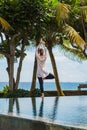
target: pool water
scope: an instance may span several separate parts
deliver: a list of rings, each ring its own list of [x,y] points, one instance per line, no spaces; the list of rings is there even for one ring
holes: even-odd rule
[[[57,123],[69,125],[83,126],[87,126],[87,96],[63,96],[65,97],[59,96],[61,97],[45,97],[43,103],[41,97],[33,98],[15,98],[17,99],[10,98],[4,99],[0,99],[0,113],[3,114],[3,113],[8,114],[10,113],[14,115],[14,114],[20,116],[24,116],[24,115],[28,118],[33,117],[31,118],[36,118],[40,117],[41,119],[45,119],[54,123]]]

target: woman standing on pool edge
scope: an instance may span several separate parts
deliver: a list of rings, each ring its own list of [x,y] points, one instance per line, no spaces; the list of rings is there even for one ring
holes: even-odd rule
[[[41,37],[40,42],[36,47],[36,52],[37,66],[37,76],[39,81],[41,93],[42,93],[42,99],[44,99],[44,91],[43,84],[43,80],[48,79],[53,79],[54,77],[54,75],[50,73],[47,72],[45,66],[46,61],[47,57],[47,47],[46,49],[45,43],[42,39]],[[41,47],[42,44],[43,47]]]

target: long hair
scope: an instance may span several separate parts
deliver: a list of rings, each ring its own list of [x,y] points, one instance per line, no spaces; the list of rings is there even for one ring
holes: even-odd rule
[[[41,56],[43,56],[44,52],[44,51],[41,47],[40,49],[39,47],[38,52],[40,55]]]

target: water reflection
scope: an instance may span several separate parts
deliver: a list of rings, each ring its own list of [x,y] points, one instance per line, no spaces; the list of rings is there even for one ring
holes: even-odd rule
[[[18,99],[19,98],[10,98],[9,100],[8,113],[11,112],[13,112],[14,105],[16,105],[16,113],[19,114],[20,112],[19,104]]]
[[[36,116],[44,117],[45,116],[44,109],[45,109],[44,106],[44,101],[41,100],[41,102],[37,102],[39,101],[35,99],[37,98],[34,97],[32,98],[31,99],[32,110],[29,109],[31,109],[29,104],[27,104],[26,108],[27,106],[27,112],[24,113],[27,114],[25,113],[30,114],[30,111],[32,111],[32,115],[35,117]],[[18,115],[22,113],[23,109],[22,111],[19,110],[23,108],[19,108],[21,107],[21,103],[19,106],[19,99],[17,98],[10,98],[9,101],[8,109],[8,113],[17,113]],[[48,116],[49,118],[55,120],[56,118],[57,111],[58,101],[58,97],[55,97],[54,104],[51,108],[51,111],[49,111]],[[49,107],[48,110],[50,109]]]
[[[41,103],[39,111],[39,116],[42,117],[43,117],[43,108],[44,102],[42,100]]]
[[[32,113],[33,111],[33,116],[37,116],[44,117],[45,113],[46,112],[44,112],[46,108],[44,107],[44,102],[42,99],[40,103],[38,103],[36,102],[36,98],[31,98],[32,102],[32,106],[33,110]],[[52,110],[48,112],[50,113],[47,114],[50,119],[55,120],[56,118],[57,111],[58,101],[58,97],[55,97],[54,103],[52,107],[51,107],[47,109],[49,110],[51,108]],[[45,102],[45,105],[49,105],[50,104],[46,104]],[[52,104],[51,103],[51,105],[52,105]],[[46,107],[47,107],[48,106],[46,106]],[[38,109],[38,107],[39,107],[39,108]],[[46,109],[46,111],[47,111],[47,110]]]
[[[45,97],[44,101],[42,101],[40,97],[36,98],[16,98],[4,99],[0,99],[0,111],[1,113],[6,112],[8,115],[8,113],[12,113],[12,115],[16,115],[15,114],[22,116],[26,115],[26,116],[30,118],[31,117],[35,118],[36,117],[40,117],[45,118],[49,120],[51,119],[53,121],[57,123],[62,122],[62,123],[71,124],[73,123],[74,125],[77,124],[87,125],[87,96],[67,96],[65,97]]]
[[[41,102],[39,110],[39,114],[37,114],[36,105],[36,98],[32,97],[34,98],[31,98],[32,102],[33,114],[33,116],[38,116],[43,117],[43,106],[44,102],[42,100]],[[37,105],[38,105],[38,104],[37,103]]]
[[[33,116],[36,116],[37,115],[36,106],[36,98],[34,97],[30,99],[32,100],[33,113]]]
[[[58,99],[60,98],[56,97],[55,100],[53,108],[52,116],[51,116],[53,120],[56,119],[57,110],[58,104]]]

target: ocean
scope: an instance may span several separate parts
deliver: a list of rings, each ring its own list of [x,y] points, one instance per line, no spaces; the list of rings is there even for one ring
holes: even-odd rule
[[[60,82],[60,83],[62,90],[77,90],[80,83],[81,85],[81,82]],[[56,90],[56,87],[55,82],[44,82],[44,90]],[[31,86],[31,82],[21,82],[20,81],[19,86],[18,88],[28,90],[30,90]],[[0,91],[3,90],[3,87],[9,84],[7,83],[9,82],[0,82]],[[39,84],[37,81],[36,86],[36,88],[39,88]],[[82,82],[82,84],[83,84],[83,83]]]

